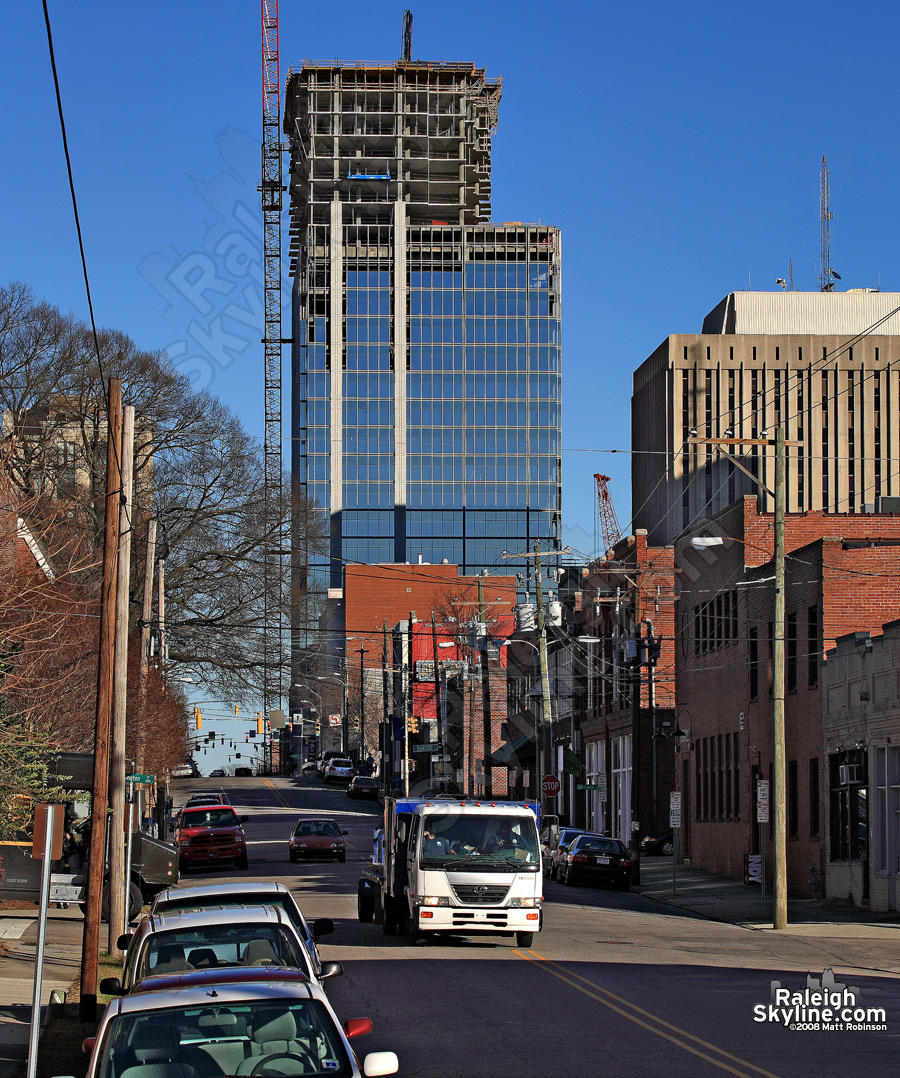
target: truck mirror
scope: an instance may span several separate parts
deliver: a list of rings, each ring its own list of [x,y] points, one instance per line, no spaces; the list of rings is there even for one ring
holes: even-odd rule
[[[239,819],[241,823],[245,823],[249,821],[249,815],[240,815]]]

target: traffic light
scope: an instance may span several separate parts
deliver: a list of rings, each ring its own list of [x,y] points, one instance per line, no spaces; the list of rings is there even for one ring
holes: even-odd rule
[[[239,707],[236,703],[234,706],[234,710],[235,716],[239,716]]]
[[[264,729],[263,724],[263,720],[262,713],[257,713],[257,728],[256,732],[259,734],[262,734]]]
[[[194,707],[194,715],[196,727],[198,731],[202,729],[202,714],[198,707]]]
[[[408,732],[413,733],[418,733],[419,729],[419,720],[417,716],[411,716],[408,720],[407,724],[408,728]]]
[[[241,759],[241,753],[236,753],[236,759]]]

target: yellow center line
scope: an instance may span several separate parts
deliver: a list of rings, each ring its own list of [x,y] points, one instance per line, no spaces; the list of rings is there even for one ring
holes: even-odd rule
[[[742,1059],[660,1018],[652,1013],[554,962],[532,950],[526,952],[514,950],[514,954],[539,967],[625,1018],[687,1051],[740,1078],[751,1078],[745,1072],[738,1070],[683,1041],[679,1037],[686,1038],[766,1078],[777,1078],[772,1073]],[[625,1011],[621,1007],[626,1007],[646,1017],[649,1021],[673,1031],[679,1036],[674,1036]],[[623,1006],[618,1006],[608,1000],[614,1000]],[[590,990],[577,982],[590,986]]]
[[[267,778],[263,777],[262,781],[274,792],[276,797],[283,807],[291,811],[291,807],[276,786]]]

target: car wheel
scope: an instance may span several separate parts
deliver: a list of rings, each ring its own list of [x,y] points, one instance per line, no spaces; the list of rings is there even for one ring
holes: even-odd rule
[[[249,868],[249,864],[248,855],[245,853],[234,860],[237,868],[244,870],[246,870]]]
[[[533,945],[534,933],[532,932],[516,932],[516,946],[524,948],[529,948]]]
[[[626,879],[626,880],[619,881],[614,884],[615,889],[626,892],[630,891],[631,885],[631,881]]]
[[[338,856],[337,861],[340,863],[345,863],[346,859],[346,854],[342,854]]]
[[[574,886],[573,881],[570,872],[567,870],[564,877],[560,875],[560,880],[564,885],[569,886]]]
[[[297,859],[293,853],[289,853],[289,859],[291,863],[296,863]]]
[[[665,841],[662,846],[662,852],[664,855],[671,856],[673,852],[674,847],[672,841]]]

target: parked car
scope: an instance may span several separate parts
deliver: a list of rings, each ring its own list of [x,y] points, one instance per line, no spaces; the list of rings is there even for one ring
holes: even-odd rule
[[[234,773],[235,777],[252,777],[253,773],[252,768],[246,767],[240,766],[242,767],[236,767]]]
[[[640,847],[642,854],[651,855],[664,855],[671,856],[673,852],[674,833],[671,829],[654,835],[647,835],[641,840]]]
[[[584,832],[581,829],[566,827],[556,829],[556,833],[551,832],[547,837],[546,846],[542,839],[542,868],[545,875],[552,879],[557,879],[559,858],[564,855],[568,846],[573,839]]]
[[[351,781],[355,774],[355,766],[351,760],[347,758],[337,757],[332,759],[325,765],[323,776],[325,783],[338,782],[347,782]]]
[[[143,918],[132,935],[121,937],[120,942],[126,946],[126,957],[121,981],[116,989],[114,977],[106,981],[109,994],[125,994],[139,989],[146,980],[164,975],[205,970],[219,971],[236,967],[260,966],[299,969],[309,980],[318,981],[343,973],[341,963],[326,963],[317,971],[298,929],[284,910],[262,905],[230,905],[202,909],[151,913]]]
[[[572,885],[578,882],[597,882],[611,884],[618,889],[627,890],[631,887],[632,864],[629,852],[623,843],[618,839],[590,834],[581,834],[572,840],[564,855],[559,860],[558,877],[563,884]]]
[[[179,888],[167,888],[155,897],[150,912],[157,913],[250,905],[272,906],[285,912],[298,931],[310,956],[317,977],[320,976],[322,965],[317,946],[318,939],[334,932],[334,923],[328,918],[318,918],[311,923],[306,920],[293,894],[283,884],[273,881],[235,880],[231,882]]]
[[[349,832],[340,829],[333,819],[318,817],[300,819],[295,826],[289,842],[289,857],[291,862],[306,858],[333,858],[342,863],[346,861],[346,844],[343,837]]]
[[[347,796],[353,798],[368,798],[374,800],[378,800],[379,790],[378,780],[374,778],[364,776],[356,775],[350,782],[347,789]]]
[[[183,874],[191,866],[216,864],[222,861],[233,861],[238,868],[248,869],[248,860],[245,836],[241,825],[249,820],[247,815],[238,816],[230,805],[184,807],[181,813],[175,831],[175,844],[178,849],[180,870]]]
[[[316,762],[316,766],[317,774],[321,779],[324,775],[324,770],[327,763],[332,759],[337,757],[344,758],[345,754],[343,750],[328,750],[319,756]]]
[[[209,773],[209,777],[226,777],[226,770],[219,768],[213,770]]]
[[[399,1066],[396,1053],[383,1051],[366,1054],[361,1070],[349,1040],[372,1031],[369,1018],[350,1018],[342,1026],[321,989],[295,971],[246,969],[221,977],[207,972],[158,977],[156,989],[113,999],[105,1011],[96,1036],[84,1043],[91,1054],[86,1078],[146,1078],[171,1075],[324,1074],[348,1078],[394,1074]]]

